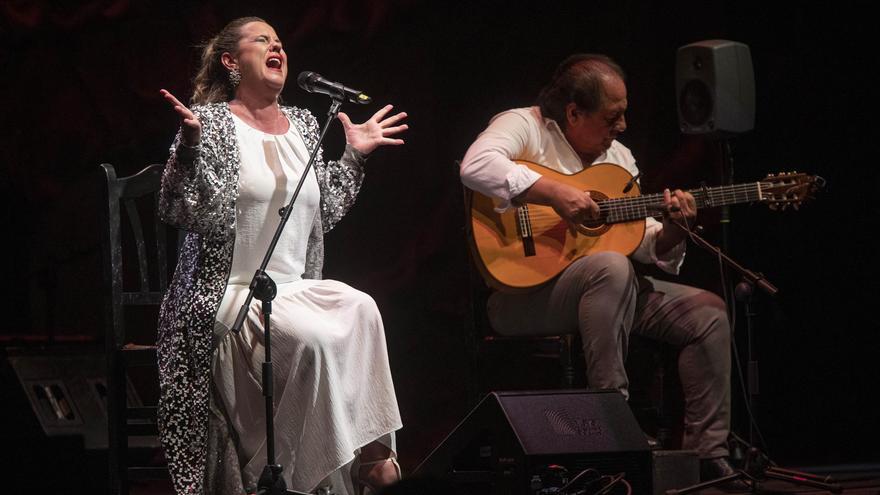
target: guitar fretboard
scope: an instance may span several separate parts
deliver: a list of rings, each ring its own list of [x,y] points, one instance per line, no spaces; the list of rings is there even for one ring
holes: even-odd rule
[[[600,209],[600,223],[617,223],[638,220],[650,217],[662,216],[665,210],[663,194],[650,194],[629,198],[616,198],[596,201]],[[754,182],[727,186],[705,187],[688,191],[693,195],[698,209],[758,201],[762,199],[760,182]]]

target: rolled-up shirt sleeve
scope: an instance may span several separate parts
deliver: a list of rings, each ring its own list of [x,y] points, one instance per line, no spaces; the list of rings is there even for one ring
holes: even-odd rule
[[[658,255],[656,251],[656,240],[663,228],[663,224],[652,217],[647,217],[645,235],[639,247],[631,254],[631,258],[642,263],[655,265],[665,272],[677,275],[684,261],[686,250],[686,241],[681,242],[666,252]],[[620,155],[619,159],[620,165],[627,169],[630,174],[637,176],[639,172],[635,159],[628,148],[621,146],[617,151]]]
[[[512,200],[533,185],[542,176],[524,166],[515,163],[512,158],[519,156],[527,146],[530,134],[529,123],[523,116],[512,112],[504,112],[495,117],[469,148],[461,164],[460,173],[463,184],[469,188],[500,200],[497,210],[504,211],[512,205]]]
[[[654,264],[664,271],[671,274],[678,274],[684,261],[686,250],[686,241],[681,242],[661,255],[656,254],[656,241],[657,237],[663,228],[663,224],[652,218],[647,218],[645,235],[641,244],[631,256],[637,261],[647,264]]]

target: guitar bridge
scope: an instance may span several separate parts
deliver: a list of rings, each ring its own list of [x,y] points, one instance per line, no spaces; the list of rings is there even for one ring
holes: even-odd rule
[[[517,208],[517,225],[523,246],[524,256],[528,257],[533,256],[536,254],[528,207],[527,204]]]

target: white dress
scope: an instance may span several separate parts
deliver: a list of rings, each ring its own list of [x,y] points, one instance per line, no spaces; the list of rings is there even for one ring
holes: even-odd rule
[[[275,415],[275,461],[283,466],[287,488],[306,492],[331,483],[333,493],[346,493],[352,489],[348,471],[359,448],[377,439],[395,452],[393,432],[402,426],[392,383],[381,316],[371,297],[338,281],[302,279],[308,238],[315,215],[319,215],[320,192],[313,169],[305,182],[266,271],[277,284],[278,292],[272,304],[271,320]],[[236,203],[236,235],[232,267],[227,288],[217,316],[218,323],[230,328],[248,292],[250,280],[259,266],[280,220],[278,209],[287,204],[308,161],[308,152],[294,125],[283,135],[264,134],[234,117],[241,156],[240,193]],[[254,487],[267,461],[265,438],[265,400],[262,394],[263,332],[261,303],[254,298],[240,334],[229,333],[219,343],[213,370],[214,383],[235,431],[245,487]]]

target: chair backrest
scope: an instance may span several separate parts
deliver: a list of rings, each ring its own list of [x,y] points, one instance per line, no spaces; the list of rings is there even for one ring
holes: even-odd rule
[[[114,167],[109,164],[101,164],[102,169],[106,177],[106,204],[103,210],[104,223],[102,248],[104,257],[104,279],[109,286],[106,295],[106,319],[109,345],[123,346],[126,340],[125,323],[125,306],[159,305],[168,285],[168,271],[169,263],[167,235],[168,227],[159,220],[157,215],[158,195],[164,164],[153,164],[128,177],[117,177]],[[125,275],[134,274],[133,280]],[[123,217],[127,221],[124,229]]]
[[[483,358],[478,355],[481,344],[499,341],[532,341],[536,350],[532,355],[542,357],[552,357],[559,360],[562,370],[561,384],[569,389],[574,382],[574,373],[572,357],[573,335],[548,335],[543,332],[536,332],[532,335],[526,335],[511,337],[502,335],[491,325],[486,308],[488,300],[493,290],[482,274],[475,257],[479,256],[475,248],[472,219],[473,191],[462,184],[462,201],[464,216],[464,237],[468,254],[469,280],[469,300],[467,309],[468,313],[465,322],[467,334],[472,336],[466,343],[469,349],[475,349],[472,353],[472,369],[478,369]],[[460,161],[456,160],[455,167],[460,167]],[[478,389],[478,393],[484,392]]]
[[[471,215],[471,207],[473,192],[462,184],[460,189],[463,218],[463,247],[466,251],[468,278],[468,295],[466,325],[468,333],[476,338],[482,339],[494,334],[489,324],[485,309],[491,289],[480,273],[474,256],[478,256],[473,250],[473,231]],[[461,160],[455,160],[454,165],[457,171],[461,165]]]

